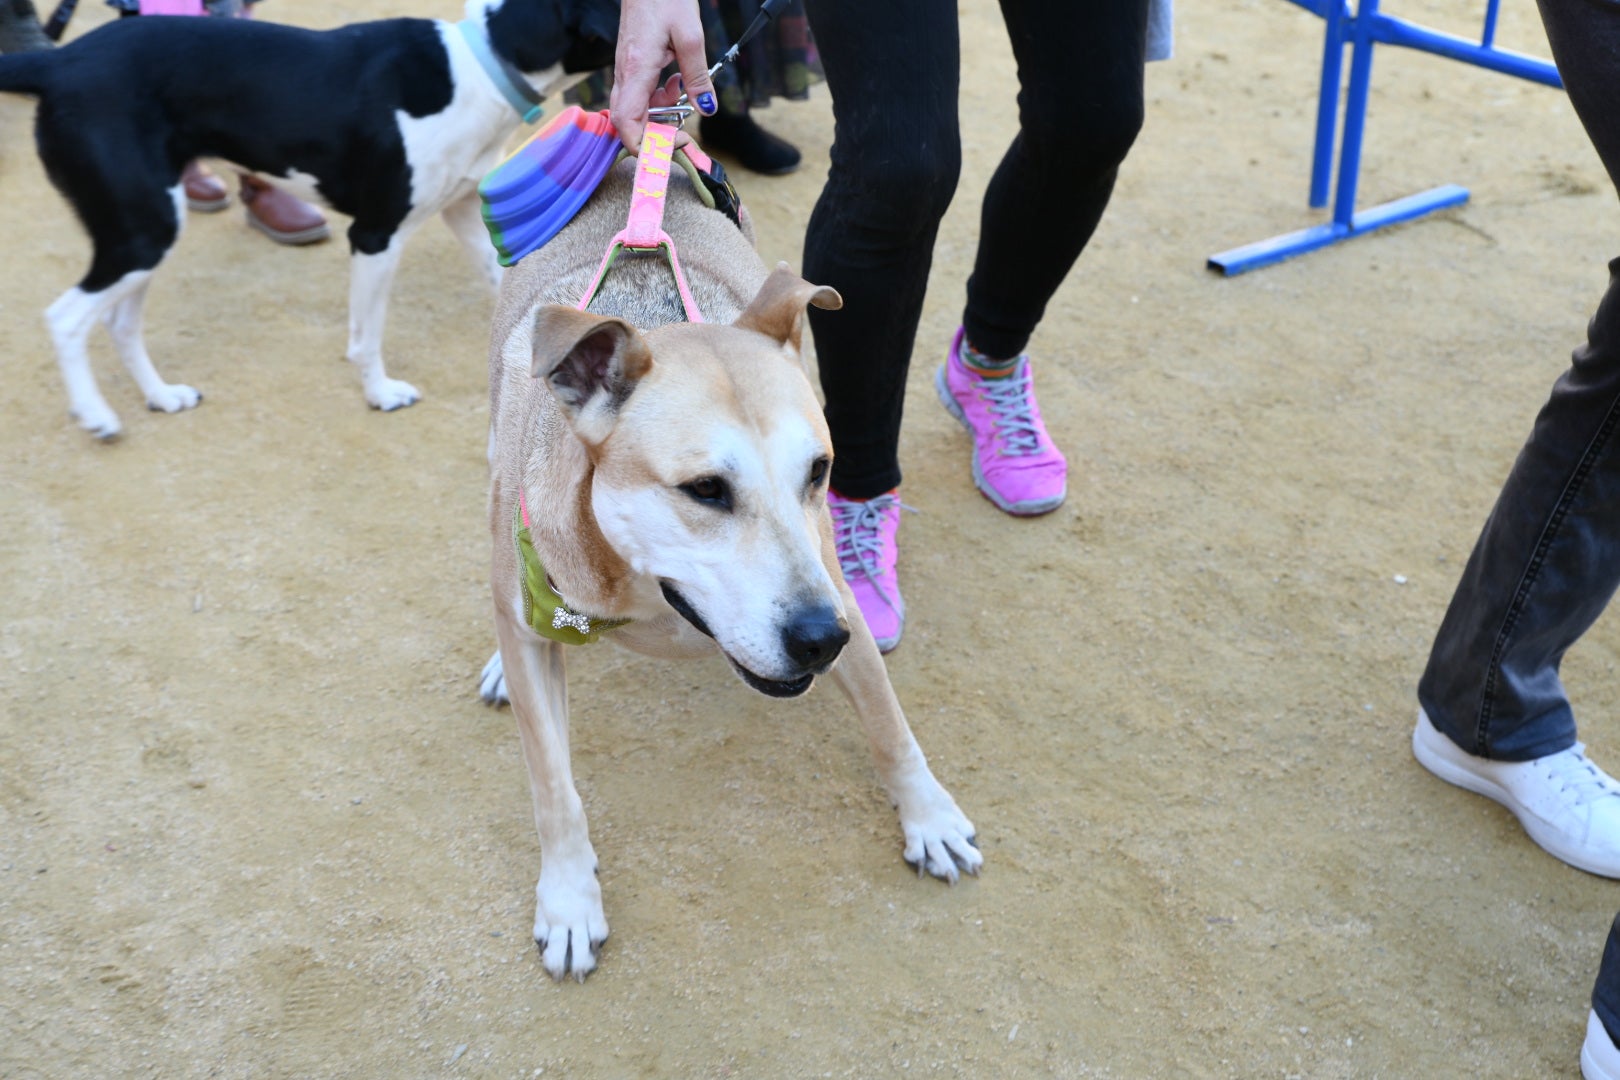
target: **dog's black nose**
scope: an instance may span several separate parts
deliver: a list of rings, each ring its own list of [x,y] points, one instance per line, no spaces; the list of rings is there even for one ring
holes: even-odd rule
[[[850,635],[847,623],[832,607],[824,605],[802,609],[784,626],[782,633],[784,652],[803,671],[822,671],[835,660],[849,639]]]

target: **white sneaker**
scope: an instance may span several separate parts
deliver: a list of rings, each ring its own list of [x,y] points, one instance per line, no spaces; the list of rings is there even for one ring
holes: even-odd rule
[[[1583,744],[1528,762],[1495,761],[1468,754],[1434,727],[1421,708],[1412,739],[1413,756],[1427,769],[1445,781],[1495,800],[1513,812],[1532,839],[1550,854],[1575,867],[1600,876],[1620,879],[1620,784],[1585,757]]]
[[[1620,1053],[1595,1011],[1590,1011],[1587,1023],[1587,1030],[1580,1057],[1582,1076],[1587,1080],[1620,1080]]]

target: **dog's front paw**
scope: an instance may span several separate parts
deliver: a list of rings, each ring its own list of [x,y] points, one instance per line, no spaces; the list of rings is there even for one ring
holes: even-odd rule
[[[498,649],[483,668],[480,679],[480,697],[488,706],[497,707],[509,703],[502,658]]]
[[[600,887],[593,872],[554,874],[545,866],[536,888],[537,904],[533,936],[546,971],[557,981],[570,976],[581,982],[595,968],[598,954],[609,933],[601,900]]]
[[[385,377],[368,384],[365,389],[366,401],[374,408],[388,413],[411,405],[420,400],[421,395],[410,383]]]
[[[976,876],[983,864],[983,856],[977,845],[975,828],[957,806],[949,794],[935,782],[932,791],[926,791],[914,798],[901,800],[899,810],[905,839],[904,860],[921,874],[926,873],[953,885],[961,872]]]
[[[163,384],[147,396],[148,409],[155,412],[174,413],[195,407],[202,399],[202,394],[192,387],[182,384]]]

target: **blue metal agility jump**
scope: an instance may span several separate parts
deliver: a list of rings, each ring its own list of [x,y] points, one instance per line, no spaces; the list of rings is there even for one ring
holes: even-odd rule
[[[1389,44],[1419,50],[1561,89],[1562,83],[1551,62],[1494,47],[1499,0],[1489,0],[1479,43],[1422,27],[1379,11],[1379,0],[1360,0],[1358,13],[1352,13],[1349,0],[1288,0],[1325,20],[1325,34],[1309,202],[1314,209],[1327,206],[1344,46],[1353,47],[1332,221],[1209,256],[1208,267],[1232,276],[1468,201],[1468,189],[1450,183],[1357,213],[1355,203],[1375,44]]]

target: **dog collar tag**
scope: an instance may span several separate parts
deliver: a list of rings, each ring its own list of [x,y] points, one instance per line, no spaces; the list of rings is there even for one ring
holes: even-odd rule
[[[553,612],[551,625],[553,629],[571,628],[588,637],[592,631],[591,621],[588,616],[570,611],[567,607],[560,603]]]

